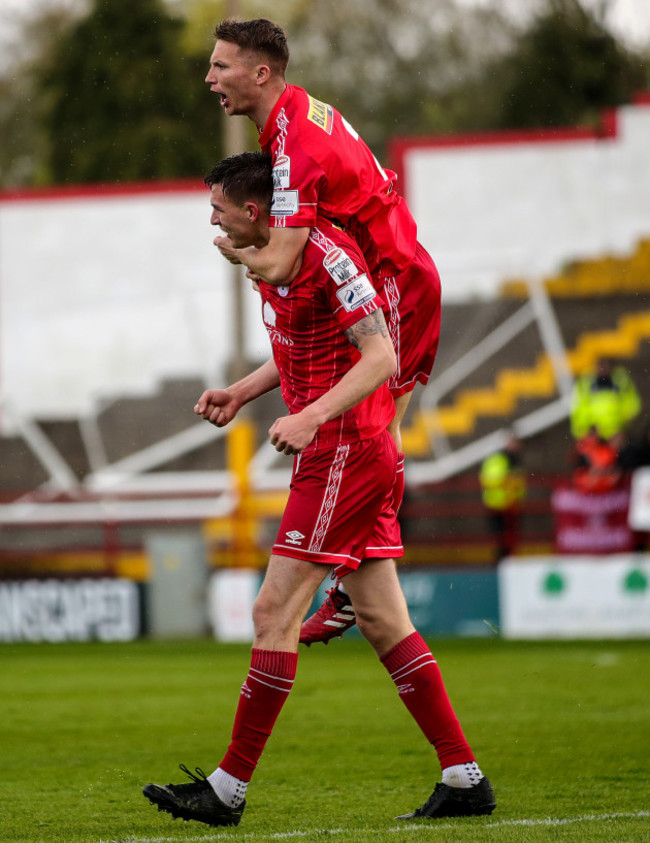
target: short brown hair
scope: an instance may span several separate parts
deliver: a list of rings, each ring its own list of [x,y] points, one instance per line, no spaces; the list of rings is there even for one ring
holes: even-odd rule
[[[255,201],[269,213],[273,195],[272,160],[268,154],[258,151],[253,152],[246,152],[228,157],[215,166],[205,178],[204,183],[211,188],[216,184],[220,184],[224,195],[237,205],[241,206],[248,201]]]
[[[241,49],[261,54],[267,59],[272,71],[284,77],[290,56],[286,36],[281,27],[269,20],[264,18],[241,21],[233,19],[227,19],[218,24],[215,29],[214,35],[216,39],[234,43]]]

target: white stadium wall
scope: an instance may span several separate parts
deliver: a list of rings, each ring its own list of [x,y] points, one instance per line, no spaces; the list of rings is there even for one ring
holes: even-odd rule
[[[194,377],[218,384],[232,353],[232,312],[230,268],[211,243],[215,232],[209,225],[209,193],[199,183],[100,188],[0,195],[0,413],[5,431],[10,429],[12,414],[43,418],[71,417],[91,413],[98,402],[153,391],[163,378]],[[650,235],[650,96],[607,116],[600,132],[575,130],[396,141],[393,145],[393,160],[419,226],[421,240],[434,256],[442,275],[445,301],[493,296],[500,282],[515,275],[538,276],[555,271],[568,259],[611,252],[628,252],[640,237]],[[257,293],[247,291],[247,357],[261,362],[269,353],[268,339],[259,317]]]
[[[441,275],[444,301],[455,301],[492,296],[501,281],[512,277],[539,278],[558,271],[567,260],[630,252],[641,237],[650,237],[650,95],[642,94],[634,104],[605,114],[599,130],[573,129],[494,133],[488,135],[396,140],[392,147],[393,158],[418,225],[420,239],[435,259]]]
[[[198,189],[176,185],[158,189],[100,189],[0,197],[0,383],[4,428],[10,427],[13,413],[44,418],[71,417],[91,413],[99,400],[151,392],[162,378],[197,377],[214,382],[232,355],[231,268],[211,243],[216,230],[210,227],[209,191],[199,183]],[[257,309],[259,296],[251,290],[248,296],[249,355],[261,359],[269,353],[269,343]]]

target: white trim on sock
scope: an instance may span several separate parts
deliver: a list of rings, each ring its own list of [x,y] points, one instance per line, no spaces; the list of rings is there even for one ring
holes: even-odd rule
[[[476,761],[463,764],[455,765],[444,769],[442,775],[442,783],[450,787],[465,788],[469,788],[478,784],[483,777],[483,775]]]
[[[220,800],[230,807],[235,808],[239,807],[244,801],[249,782],[241,780],[229,774],[220,768],[217,768],[207,779]]]

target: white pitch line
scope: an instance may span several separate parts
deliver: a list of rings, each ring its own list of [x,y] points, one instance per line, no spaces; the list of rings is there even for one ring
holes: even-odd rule
[[[227,840],[248,841],[259,843],[266,841],[287,840],[304,837],[311,835],[326,834],[330,836],[348,834],[352,831],[372,835],[421,833],[426,830],[432,834],[459,828],[458,824],[434,822],[436,824],[416,823],[384,829],[328,829],[322,828],[265,834],[229,832],[222,832],[211,835],[182,837],[183,843],[196,843]],[[650,818],[650,810],[636,812],[621,812],[602,814],[589,814],[566,818],[516,819],[480,823],[481,830],[486,829],[521,826],[531,827],[535,826],[552,827],[588,822],[600,822],[618,819]],[[132,837],[115,840],[99,840],[98,843],[178,843],[179,837]]]

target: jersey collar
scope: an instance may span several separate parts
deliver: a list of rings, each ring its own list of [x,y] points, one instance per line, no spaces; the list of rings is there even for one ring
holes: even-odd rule
[[[263,148],[273,139],[277,132],[276,123],[276,119],[281,109],[285,107],[292,98],[295,86],[288,84],[275,104],[259,137],[259,145]]]

